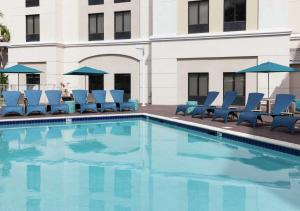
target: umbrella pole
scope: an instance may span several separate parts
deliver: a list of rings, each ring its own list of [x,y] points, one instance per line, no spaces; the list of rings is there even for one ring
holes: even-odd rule
[[[269,93],[270,91],[270,87],[269,80],[270,82],[269,74],[268,72],[268,98],[270,97]]]
[[[85,90],[86,88],[86,77],[88,76],[85,76]]]
[[[18,74],[18,92],[19,90],[19,72]]]
[[[258,92],[258,73],[256,73],[256,92]]]

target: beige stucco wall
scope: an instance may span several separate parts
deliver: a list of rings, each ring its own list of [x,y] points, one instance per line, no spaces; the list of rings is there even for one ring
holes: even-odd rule
[[[130,2],[120,3],[116,3],[112,0],[106,1],[101,5],[97,5],[89,6],[86,0],[79,0],[79,17],[78,21],[79,27],[79,41],[88,41],[88,14],[95,13],[104,13],[104,40],[114,40],[114,13],[118,11],[126,11],[131,10],[131,39],[140,38],[140,9],[139,0],[131,0]]]
[[[290,78],[290,89],[292,94],[296,95],[297,98],[300,98],[300,73],[291,73]],[[296,68],[300,70],[300,64],[290,65],[294,68]]]
[[[252,37],[235,35],[231,37],[221,38],[219,37],[206,39],[206,37],[193,40],[189,39],[152,42],[152,91],[153,95],[152,100],[152,104],[175,104],[184,103],[187,99],[187,88],[186,83],[179,74],[180,64],[176,61],[184,59],[215,59],[214,66],[210,67],[208,63],[201,65],[196,63],[193,70],[203,71],[200,68],[208,65],[208,70],[214,72],[229,71],[229,69],[234,72],[245,66],[255,64],[254,60],[248,61],[244,60],[245,57],[257,58],[257,63],[271,61],[287,65],[289,64],[289,36],[288,33],[285,35],[256,36]],[[273,97],[278,92],[285,93],[289,93],[289,75],[284,73],[279,73],[271,75],[270,86],[270,92]],[[265,93],[267,96],[267,78],[266,74],[260,74],[258,80],[258,91]],[[256,74],[246,75],[249,84],[248,93],[251,91],[256,91]],[[211,90],[220,90],[222,83],[212,83]],[[228,64],[222,67],[224,58],[232,58],[233,60],[227,60]],[[216,103],[220,104],[223,98],[218,98]],[[181,89],[185,89],[183,94],[177,92]],[[240,62],[234,58],[242,59]]]
[[[258,9],[259,5],[258,1],[260,0],[247,0],[246,2],[247,6],[246,15],[246,30],[257,30],[258,28]]]
[[[209,3],[209,32],[223,32],[224,9],[224,1],[216,0],[210,0]],[[177,0],[177,33],[180,34],[187,34],[188,32],[188,2],[191,1],[196,1],[194,0]],[[258,0],[247,0],[246,3],[247,3],[246,7],[246,29],[249,30],[257,30],[258,26]]]
[[[88,66],[96,68],[98,68],[107,72],[108,74],[104,75],[104,89],[107,90],[113,90],[114,88],[114,74],[119,73],[127,73],[131,74],[131,98],[137,99],[140,100],[139,95],[140,97],[139,89],[140,83],[139,76],[140,78],[139,71],[139,61],[133,58],[127,57],[120,55],[99,55],[101,56],[97,56],[90,58],[89,58],[81,62],[80,61],[80,66]],[[69,80],[73,80],[71,79],[77,76],[68,76]],[[108,94],[107,97],[111,97]],[[88,80],[87,82],[87,87],[88,85]]]
[[[300,16],[300,1],[298,0],[288,0],[289,6],[289,26],[292,30],[294,34],[300,34],[300,22],[299,24]]]
[[[188,59],[178,60],[178,75],[177,79],[178,87],[177,91],[178,95],[178,102],[185,102],[188,98],[188,73],[196,72],[201,73],[201,72],[209,74],[209,91],[216,91],[221,92],[216,101],[218,103],[222,102],[223,94],[223,72],[235,72],[257,64],[257,58],[244,58],[238,57],[236,58],[213,58],[205,59],[207,58],[192,59]],[[256,79],[255,75],[251,74],[246,74],[246,97],[247,93],[256,91]]]

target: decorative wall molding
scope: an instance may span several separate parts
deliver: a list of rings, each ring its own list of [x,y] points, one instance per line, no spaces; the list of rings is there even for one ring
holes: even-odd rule
[[[63,48],[74,47],[109,46],[134,45],[149,44],[153,42],[177,41],[194,40],[200,40],[223,39],[228,39],[249,38],[254,38],[274,36],[291,36],[291,30],[284,29],[282,30],[254,31],[225,32],[215,33],[188,34],[186,35],[178,35],[152,36],[148,39],[137,39],[125,40],[119,41],[121,40],[103,41],[91,41],[71,43],[63,43],[47,42],[25,43],[15,43],[17,44],[12,43],[8,48],[15,48],[38,47],[54,47]],[[292,38],[296,39],[297,37]],[[299,37],[300,40],[300,34]]]

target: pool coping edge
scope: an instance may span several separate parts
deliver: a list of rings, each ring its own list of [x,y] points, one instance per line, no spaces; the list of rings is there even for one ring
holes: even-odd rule
[[[120,117],[124,118],[129,117],[149,117],[157,120],[161,120],[181,125],[204,130],[214,132],[231,136],[238,138],[242,138],[251,140],[255,142],[265,143],[266,144],[278,146],[289,149],[299,151],[299,157],[300,155],[300,144],[291,143],[284,141],[279,140],[265,137],[261,136],[258,136],[246,133],[234,131],[226,129],[213,126],[206,125],[204,124],[191,122],[184,120],[175,119],[170,117],[166,117],[158,115],[146,113],[127,113],[125,114],[108,114],[102,115],[104,114],[85,115],[63,116],[55,116],[51,117],[51,116],[35,118],[22,118],[0,119],[0,124],[5,125],[5,123],[18,122],[41,122],[49,120],[58,121],[65,120],[65,122],[75,119],[78,121],[83,120],[81,121],[97,118],[109,119],[115,117]],[[293,152],[288,154],[294,154]],[[270,148],[266,146],[265,148]],[[277,151],[279,150],[274,149]],[[235,140],[238,141],[240,140]],[[244,141],[239,141],[242,142]]]

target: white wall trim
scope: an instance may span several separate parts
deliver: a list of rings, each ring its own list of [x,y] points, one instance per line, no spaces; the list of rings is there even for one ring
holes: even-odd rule
[[[221,39],[228,39],[250,37],[257,37],[280,36],[291,36],[291,39],[300,39],[300,35],[291,35],[292,31],[288,29],[284,29],[280,30],[256,31],[243,31],[231,32],[209,33],[179,35],[154,36],[150,36],[150,39],[135,39],[127,40],[97,41],[90,41],[71,43],[57,43],[47,42],[25,43],[21,43],[11,44],[8,48],[13,48],[36,47],[58,47],[62,48],[75,47],[80,47],[103,46],[112,46],[129,45],[133,45],[150,44],[153,42],[171,41],[194,40],[198,40]]]
[[[231,32],[211,33],[194,34],[180,35],[170,35],[162,37],[160,36],[154,36],[150,37],[150,41],[152,42],[171,41],[194,40],[198,40],[219,39],[231,39],[235,38],[254,37],[259,37],[280,36],[290,36],[292,31],[288,29],[281,29],[283,30],[279,30],[271,31],[273,30],[263,31],[243,31]]]
[[[107,41],[95,41],[71,43],[50,43],[46,42],[26,43],[22,43],[12,44],[8,47],[11,48],[15,48],[34,47],[58,47],[62,48],[73,47],[86,47],[105,46],[112,46],[129,45],[133,45],[148,44],[151,42],[147,39],[139,40],[135,40],[131,39],[133,40],[125,40],[119,41],[121,40]]]
[[[293,41],[300,41],[300,34],[292,34],[290,40]]]

